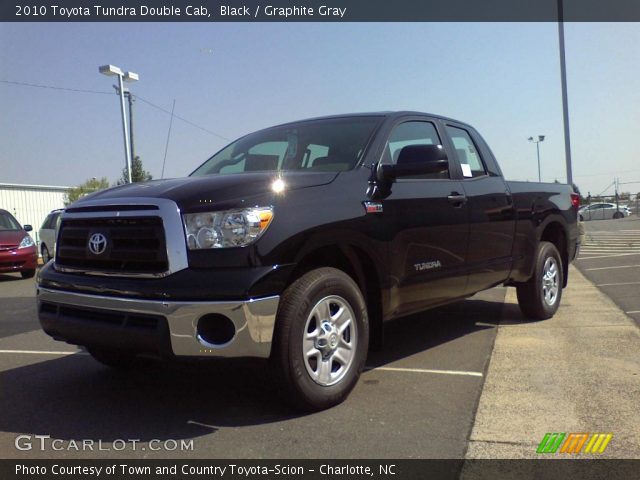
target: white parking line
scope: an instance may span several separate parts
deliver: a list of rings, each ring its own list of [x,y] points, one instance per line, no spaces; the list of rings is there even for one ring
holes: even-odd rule
[[[636,314],[640,313],[640,310],[635,310],[637,311],[630,311],[624,312],[627,314]]]
[[[628,265],[624,266],[617,266],[601,267],[585,269],[585,271],[593,271],[609,269],[613,269],[630,268],[639,268],[640,266],[640,265]]]
[[[583,257],[581,253],[578,259],[581,260],[590,260],[595,259],[610,258],[627,256],[640,255],[640,253],[627,253],[621,254],[603,255],[595,254],[599,256],[593,256]],[[592,253],[588,255],[595,255]]]
[[[213,430],[218,430],[221,428],[220,427],[212,425],[206,424],[199,422],[191,420],[187,421],[187,424],[191,424],[200,426],[212,429]]]
[[[469,376],[482,377],[483,373],[479,372],[465,371],[441,370],[429,369],[409,368],[389,367],[365,367],[365,371],[379,370],[382,371],[403,372],[422,373],[432,373],[437,374],[456,375]]]
[[[635,285],[640,285],[640,282],[626,282],[624,283],[615,283],[603,284],[595,285],[598,287],[618,286]]]
[[[0,353],[11,354],[27,354],[50,355],[88,355],[88,353],[80,351],[75,351],[71,352],[67,351],[46,351],[24,350],[0,350]]]

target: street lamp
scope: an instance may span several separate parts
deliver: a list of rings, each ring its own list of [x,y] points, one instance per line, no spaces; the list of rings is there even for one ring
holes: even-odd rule
[[[545,137],[544,135],[538,135],[537,141],[536,139],[535,141],[534,137],[529,137],[528,140],[536,144],[537,153],[538,171],[539,182],[541,182],[541,173],[540,160],[540,156],[539,143],[544,141]]]
[[[104,65],[99,67],[99,72],[107,76],[118,76],[120,101],[125,149],[126,165],[128,176],[128,183],[132,183],[132,161],[129,140],[129,135],[125,110],[125,94],[123,85],[123,81],[132,82],[139,80],[138,74],[131,72],[123,72],[120,68],[113,65]]]

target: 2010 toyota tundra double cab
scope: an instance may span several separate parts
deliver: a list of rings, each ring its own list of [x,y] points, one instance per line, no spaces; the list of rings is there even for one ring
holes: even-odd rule
[[[357,383],[370,346],[380,346],[383,322],[465,298],[498,285],[516,286],[519,305],[526,318],[547,319],[558,310],[569,267],[578,250],[577,212],[579,200],[568,185],[506,182],[489,147],[472,126],[446,118],[414,111],[333,116],[285,124],[246,135],[215,154],[187,177],[120,186],[89,195],[67,208],[61,219],[55,259],[42,268],[38,277],[38,312],[43,330],[56,339],[86,347],[93,357],[106,365],[123,368],[132,365],[137,355],[168,357],[257,357],[267,359],[286,400],[306,410],[326,409],[344,400]]]

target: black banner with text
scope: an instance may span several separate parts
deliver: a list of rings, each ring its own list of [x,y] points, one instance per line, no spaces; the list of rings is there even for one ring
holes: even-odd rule
[[[570,22],[593,22],[640,21],[640,3],[636,0],[514,0],[344,0],[310,0],[301,1],[263,0],[229,1],[193,0],[140,1],[126,0],[55,0],[17,0],[13,2],[0,2],[0,20],[6,22],[220,22],[305,22],[379,22],[510,21],[527,22],[556,21],[560,18]]]

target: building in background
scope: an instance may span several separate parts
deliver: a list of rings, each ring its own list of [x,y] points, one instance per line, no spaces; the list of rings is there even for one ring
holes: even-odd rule
[[[70,187],[60,186],[25,185],[0,183],[0,208],[7,210],[23,225],[28,224],[32,225],[34,230],[31,234],[35,241],[39,244],[38,231],[43,221],[52,210],[57,209],[64,208],[64,196]]]

